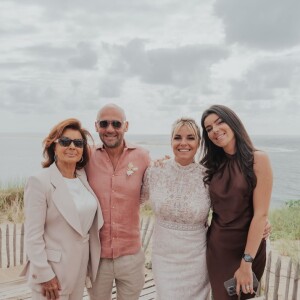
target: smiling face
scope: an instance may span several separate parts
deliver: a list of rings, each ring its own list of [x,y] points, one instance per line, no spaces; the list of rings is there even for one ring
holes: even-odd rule
[[[74,143],[72,142],[69,146],[65,147],[61,145],[60,145],[59,142],[55,143],[55,149],[56,161],[57,165],[61,168],[63,168],[66,166],[70,166],[74,165],[75,168],[77,162],[81,160],[83,153],[83,148],[81,148],[75,147]],[[81,134],[78,130],[70,129],[66,129],[62,134],[61,138],[64,137],[74,140],[75,139],[82,139],[82,135]]]
[[[217,146],[223,148],[226,153],[230,154],[234,154],[236,149],[235,148],[236,142],[234,133],[227,123],[224,122],[217,114],[213,113],[207,116],[204,121],[204,126],[210,140]]]
[[[105,147],[110,148],[117,148],[122,145],[123,145],[124,137],[125,132],[128,130],[128,123],[125,119],[124,112],[117,107],[113,106],[106,106],[99,112],[95,126],[101,140]],[[107,127],[103,128],[100,126],[99,121],[109,121]],[[112,121],[118,121],[121,123],[121,127],[119,128],[114,127]]]
[[[199,138],[195,133],[193,129],[187,125],[183,125],[178,128],[176,128],[173,134],[172,141],[172,147],[175,158],[175,161],[181,165],[185,166],[193,162],[194,158],[199,146]]]

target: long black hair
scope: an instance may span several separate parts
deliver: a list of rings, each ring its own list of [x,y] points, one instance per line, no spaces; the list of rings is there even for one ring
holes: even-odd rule
[[[203,180],[205,184],[209,184],[214,174],[220,170],[226,159],[226,154],[223,148],[216,146],[209,138],[204,125],[205,119],[211,114],[216,114],[225,123],[230,127],[234,134],[236,142],[236,151],[235,156],[251,191],[255,188],[257,179],[253,169],[254,157],[254,151],[256,151],[250,138],[244,126],[236,113],[229,108],[223,105],[213,105],[203,112],[201,120],[201,125],[203,130],[201,143],[202,149],[202,158],[200,162],[206,169],[206,173]]]

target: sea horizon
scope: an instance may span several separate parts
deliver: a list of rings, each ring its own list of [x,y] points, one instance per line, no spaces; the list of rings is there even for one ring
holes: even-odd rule
[[[300,163],[299,159],[300,155],[300,135],[294,135],[288,136],[284,135],[267,135],[252,135],[251,137],[256,147],[267,152],[270,158],[273,170],[274,180],[271,207],[278,207],[283,205],[287,201],[300,199]],[[20,133],[0,133],[1,144],[0,153],[0,187],[6,187],[10,185],[23,184],[28,176],[37,173],[42,169],[41,164],[42,158],[42,142],[46,134],[40,133]],[[165,154],[172,156],[172,152],[170,144],[170,134],[128,134],[126,136],[126,140],[146,148],[149,152],[152,159],[162,158]],[[92,134],[95,144],[99,144],[99,138],[96,133]]]

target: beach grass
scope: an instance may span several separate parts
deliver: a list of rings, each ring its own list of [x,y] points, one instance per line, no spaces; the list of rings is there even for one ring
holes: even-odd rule
[[[272,225],[272,233],[270,237],[273,245],[274,245],[281,255],[291,256],[294,261],[300,261],[300,242],[300,200],[292,200],[286,202],[284,206],[279,208],[271,209],[269,216],[270,221]],[[24,188],[24,182],[16,181],[4,186],[0,186],[0,223],[12,222],[15,223],[20,223],[24,222],[24,202],[23,198]],[[152,216],[153,212],[149,203],[145,203],[141,208],[141,215]]]
[[[300,200],[292,200],[285,202],[284,206],[276,209],[272,209],[269,215],[270,221],[272,225],[272,233],[270,238],[273,243],[274,247],[278,250],[280,255],[287,256],[291,257],[294,262],[300,262]]]
[[[23,182],[19,182],[15,181],[17,182],[12,182],[5,187],[1,186],[0,189],[0,223],[8,222],[19,223],[24,222],[24,199],[23,201],[24,187],[23,189],[24,184]]]

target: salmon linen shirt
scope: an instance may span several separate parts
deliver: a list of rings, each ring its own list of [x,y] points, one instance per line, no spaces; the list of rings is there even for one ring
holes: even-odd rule
[[[150,163],[150,157],[148,151],[140,147],[125,142],[125,147],[118,162],[115,171],[109,157],[103,145],[95,147],[91,147],[90,159],[86,167],[86,171],[89,183],[99,200],[104,220],[104,224],[100,231],[101,253],[101,258],[115,258],[126,255],[137,253],[141,247],[140,228],[139,214],[141,190],[144,173]]]

